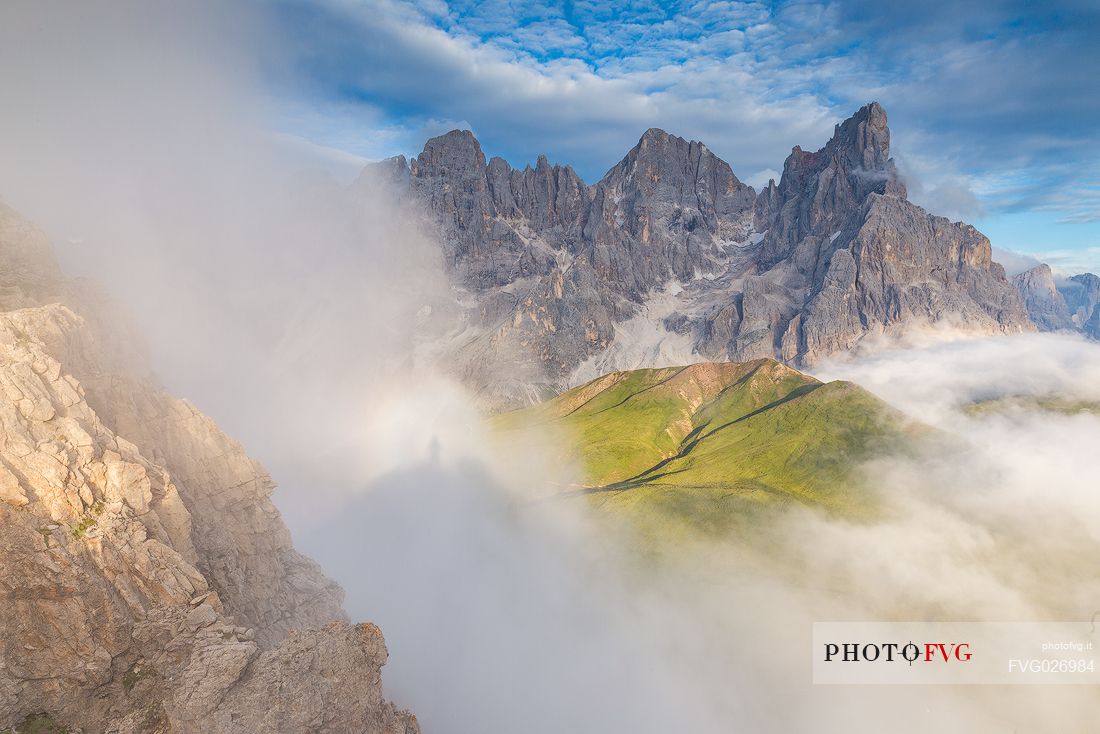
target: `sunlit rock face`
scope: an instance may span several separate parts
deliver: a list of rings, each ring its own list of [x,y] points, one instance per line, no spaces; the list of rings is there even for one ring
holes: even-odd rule
[[[45,711],[60,725],[96,732],[331,731],[414,732],[415,719],[383,700],[379,671],[387,656],[378,628],[349,625],[341,606],[343,593],[313,562],[297,553],[270,497],[273,485],[267,473],[209,419],[188,403],[166,394],[145,372],[119,321],[105,319],[110,307],[93,290],[60,276],[43,236],[9,209],[0,208],[0,269],[7,278],[0,327],[0,580],[7,601],[0,608],[4,652],[0,675],[0,730]]]
[[[942,324],[973,333],[999,333],[1033,329],[1018,293],[992,258],[989,240],[971,226],[937,217],[911,203],[891,157],[886,111],[873,102],[836,127],[832,139],[816,153],[795,147],[785,163],[782,177],[757,194],[704,145],[653,128],[600,180],[589,187],[567,166],[552,165],[541,155],[535,167],[516,170],[499,157],[487,161],[478,141],[466,130],[431,139],[416,159],[395,158],[366,167],[358,186],[383,184],[420,208],[423,227],[438,239],[462,314],[448,359],[452,369],[493,405],[523,403],[570,385],[596,361],[608,369],[662,366],[644,355],[674,355],[680,360],[775,358],[796,365],[810,365],[826,355],[852,348],[869,335],[901,333],[913,327]],[[615,343],[644,331],[654,343],[628,350]],[[643,355],[627,363],[615,361],[615,354]]]

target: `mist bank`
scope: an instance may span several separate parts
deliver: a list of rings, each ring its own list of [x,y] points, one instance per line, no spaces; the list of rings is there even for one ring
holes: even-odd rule
[[[1051,412],[1020,400],[1001,411],[973,413],[966,406],[992,396],[1096,396],[1088,377],[1100,362],[1100,346],[1078,339],[1046,334],[1010,338],[953,340],[896,348],[821,367],[818,377],[854,379],[917,416],[937,433],[926,447],[870,461],[860,470],[881,508],[874,519],[848,520],[804,507],[771,514],[742,536],[686,543],[681,536],[655,554],[638,548],[631,527],[576,500],[546,501],[544,479],[570,471],[488,454],[447,441],[470,418],[426,424],[424,434],[437,437],[432,457],[425,443],[401,467],[367,483],[334,512],[323,533],[303,534],[302,541],[346,587],[350,612],[375,615],[387,633],[392,653],[387,679],[397,697],[415,706],[425,724],[459,732],[514,727],[529,731],[660,731],[682,726],[704,731],[925,731],[928,727],[972,732],[1079,728],[1100,701],[1091,688],[1046,686],[869,687],[812,685],[812,624],[817,621],[1082,621],[1092,617],[1100,576],[1087,560],[1098,551],[1097,500],[1089,481],[1100,468],[1092,448],[1100,437],[1100,415]],[[546,438],[533,429],[532,451]]]

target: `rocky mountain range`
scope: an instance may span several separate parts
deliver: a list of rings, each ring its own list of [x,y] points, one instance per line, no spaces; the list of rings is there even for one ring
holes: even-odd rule
[[[167,394],[149,375],[122,320],[93,286],[61,275],[44,236],[12,210],[0,207],[0,588],[5,602],[0,607],[0,729],[129,733],[344,731],[403,734],[420,731],[415,718],[383,699],[379,670],[388,656],[380,631],[371,624],[350,625],[341,607],[344,592],[296,550],[270,497],[274,485],[264,470],[193,405]]]
[[[781,179],[756,192],[706,146],[653,128],[598,182],[587,186],[569,166],[552,165],[541,155],[535,166],[517,170],[500,158],[487,159],[470,131],[454,131],[428,141],[416,159],[394,158],[367,166],[353,190],[374,193],[381,189],[419,208],[422,227],[439,241],[460,310],[448,356],[452,369],[494,405],[526,402],[613,370],[712,360],[774,358],[796,366],[809,366],[827,355],[856,348],[863,340],[927,325],[946,325],[972,333],[991,334],[1035,329],[1019,295],[992,257],[990,241],[973,227],[930,214],[910,201],[890,155],[890,133],[884,108],[873,102],[836,127],[832,138],[816,153],[795,147],[785,162]]]

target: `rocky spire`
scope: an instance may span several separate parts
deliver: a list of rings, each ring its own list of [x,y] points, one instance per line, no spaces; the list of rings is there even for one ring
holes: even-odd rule
[[[477,139],[469,130],[455,130],[427,141],[423,150],[410,164],[411,185],[416,195],[434,214],[444,252],[444,262],[463,284],[478,290],[503,284],[519,275],[518,262],[522,249],[513,232],[499,225],[494,197],[490,187],[485,156]]]
[[[757,222],[768,226],[768,236],[762,252],[762,265],[766,268],[790,256],[796,245],[808,236],[829,238],[859,211],[871,193],[906,198],[907,193],[890,156],[890,133],[885,110],[876,102],[871,102],[835,128],[833,136],[822,149],[812,153],[795,146],[785,162],[783,173],[775,194],[757,209]]]
[[[443,135],[432,138],[427,141],[422,152],[412,163],[412,174],[421,179],[441,179],[456,187],[460,185],[474,191],[484,190],[486,159],[479,143],[470,130],[453,130]]]

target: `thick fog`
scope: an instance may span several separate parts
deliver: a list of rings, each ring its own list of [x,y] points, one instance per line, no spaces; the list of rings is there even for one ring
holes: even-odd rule
[[[1099,709],[1100,697],[1089,687],[815,688],[810,681],[813,621],[883,619],[1088,619],[1100,604],[1096,559],[1100,537],[1100,417],[1043,410],[1022,399],[999,411],[967,412],[969,402],[1008,395],[1100,399],[1100,346],[1076,338],[1034,335],[974,341],[940,333],[817,368],[822,379],[850,378],[944,434],[926,450],[872,462],[862,471],[886,510],[876,522],[847,522],[807,509],[788,513],[744,537],[683,547],[659,560],[634,554],[628,530],[592,516],[582,503],[545,499],[545,485],[572,470],[550,465],[536,435],[527,450],[501,455],[493,446],[473,400],[435,365],[423,314],[445,330],[453,304],[435,243],[409,224],[409,213],[375,190],[351,188],[324,171],[326,160],[272,132],[277,99],[267,81],[281,41],[258,4],[223,5],[7,4],[0,13],[0,73],[6,109],[0,120],[0,196],[51,234],[66,270],[95,278],[125,307],[145,339],[151,362],[168,389],[194,401],[267,466],[280,486],[275,497],[298,544],[346,588],[349,615],[381,624],[392,656],[383,673],[388,696],[417,712],[427,732],[698,732],[1075,731]]]
[[[393,653],[387,684],[441,730],[604,731],[927,731],[1073,731],[1093,716],[1100,698],[1091,687],[814,687],[810,681],[812,622],[837,620],[1024,621],[1088,621],[1096,610],[1100,573],[1089,560],[1100,550],[1100,502],[1096,494],[1100,416],[1037,410],[1025,396],[1097,400],[1100,346],[1072,337],[1040,335],[943,341],[939,340],[820,366],[822,379],[855,379],[939,432],[924,447],[869,463],[862,472],[884,509],[875,521],[846,521],[810,510],[787,512],[743,537],[681,547],[661,561],[632,557],[622,528],[597,523],[580,504],[525,499],[537,477],[500,472],[492,479],[478,462],[445,464],[449,447],[440,441],[438,455],[372,481],[332,517],[329,539],[312,549],[349,589],[348,609],[375,618],[386,630]],[[974,413],[967,405],[1001,397],[1013,398],[1001,409]]]

